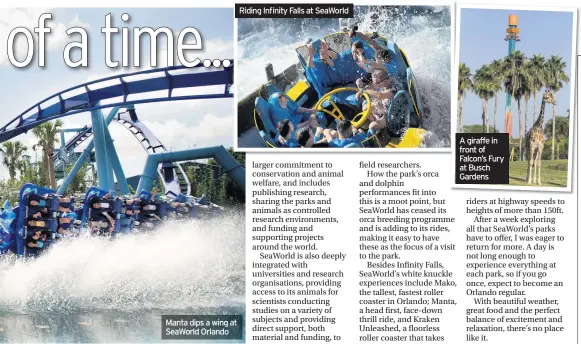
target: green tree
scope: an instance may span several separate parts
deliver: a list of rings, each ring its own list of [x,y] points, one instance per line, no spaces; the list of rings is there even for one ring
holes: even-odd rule
[[[489,127],[488,122],[488,108],[489,100],[494,96],[495,82],[493,72],[489,66],[485,65],[476,71],[473,79],[474,81],[473,87],[473,91],[478,97],[482,99],[483,105],[482,119],[483,127],[483,132],[488,132]]]
[[[24,182],[31,183],[37,185],[41,185],[45,186],[44,181],[44,177],[45,175],[43,165],[40,161],[36,160],[33,162],[25,161],[22,167],[21,174],[21,178]]]
[[[219,193],[218,191],[220,202],[224,202],[228,199],[227,192],[228,181],[228,177],[226,173],[222,173],[220,177],[219,186]]]
[[[458,116],[457,131],[461,133],[463,132],[463,112],[462,101],[464,97],[473,87],[472,81],[471,79],[472,75],[469,67],[467,67],[464,63],[460,63],[459,66],[458,89]]]
[[[238,162],[243,167],[245,167],[245,157],[246,153],[242,152],[235,152],[233,148],[229,148],[228,151]]]
[[[242,167],[245,167],[245,154],[247,153],[241,152],[235,152],[233,148],[228,148],[227,150],[237,161]],[[208,159],[207,164],[212,165],[217,165],[219,166],[218,162],[213,158],[209,158],[211,159]]]
[[[564,144],[568,144],[569,130],[569,117],[557,116],[554,119],[555,121],[553,126],[553,119],[551,119],[545,124],[544,129],[545,136],[550,136],[555,129],[556,147],[556,158],[559,159],[563,158],[568,159],[568,149],[563,151],[561,146]]]
[[[190,165],[186,167],[184,172],[185,172],[187,178],[190,184],[190,195],[195,196],[197,195],[198,191],[198,182],[197,178],[198,178],[197,170],[197,166]]]
[[[156,194],[162,195],[166,194],[163,186],[163,183],[161,183],[159,177],[158,177],[156,178],[155,178],[152,184],[152,195],[158,195]]]
[[[187,177],[190,183],[191,189],[191,195],[198,196],[203,194],[208,196],[215,202],[223,202],[235,204],[244,202],[245,193],[239,188],[222,168],[215,159],[211,158],[204,162],[193,162],[188,164],[184,170]],[[237,161],[241,166],[245,167],[245,153],[235,152],[229,147],[228,151]]]
[[[539,91],[543,88],[546,83],[546,68],[545,61],[544,57],[539,54],[536,54],[530,59],[529,64],[530,88],[532,92],[533,96],[533,123],[537,115],[537,97]]]
[[[231,178],[227,176],[227,183],[225,189],[225,194],[223,197],[224,199],[229,200],[234,203],[243,203],[245,200],[245,192],[239,188],[239,186],[235,184]],[[243,168],[245,165],[245,153],[241,152],[235,152],[232,147],[227,150],[237,161]],[[208,165],[216,166],[219,165],[213,158],[207,160]],[[222,169],[216,170],[217,167],[212,168],[218,176],[224,173]],[[218,181],[221,186],[221,182],[220,177]],[[214,178],[214,175],[211,176]],[[226,178],[225,176],[222,177]]]
[[[202,193],[213,198],[215,192],[214,191],[214,173],[212,167],[207,166],[203,166],[201,171],[202,179],[202,184],[203,186]]]
[[[56,182],[53,158],[53,154],[55,150],[55,145],[58,141],[57,135],[64,124],[61,120],[52,121],[46,122],[34,128],[32,131],[38,140],[38,145],[42,148],[43,154],[43,161],[46,167],[46,172],[48,172],[48,176],[47,181],[52,189],[56,189]]]
[[[547,77],[546,82],[546,87],[550,89],[553,93],[556,100],[556,93],[563,87],[563,83],[569,83],[569,78],[567,75],[565,70],[567,66],[566,62],[563,61],[561,57],[553,55],[546,63],[546,73]],[[555,106],[553,103],[552,108],[552,116],[553,122],[552,139],[551,160],[555,160],[556,127],[555,126],[556,122],[555,117],[556,117]]]
[[[20,141],[8,141],[3,143],[1,148],[0,146],[0,151],[3,155],[3,164],[7,167],[9,174],[10,179],[15,179],[17,171],[22,171],[25,162],[23,158],[24,153],[29,149]]]
[[[24,177],[29,169],[31,169],[31,160],[30,162],[31,157],[26,154],[24,154],[19,164],[18,165],[18,172],[22,178]]]
[[[7,180],[0,180],[0,196],[4,202],[4,200],[9,200],[13,207],[18,203],[19,199],[19,192],[22,187],[24,183],[20,180],[16,179],[9,179]]]
[[[88,163],[83,163],[76,174],[71,183],[64,193],[69,195],[78,192],[85,192],[90,187],[87,185],[88,169]],[[66,165],[66,174],[68,174],[72,169],[74,165],[73,163]]]

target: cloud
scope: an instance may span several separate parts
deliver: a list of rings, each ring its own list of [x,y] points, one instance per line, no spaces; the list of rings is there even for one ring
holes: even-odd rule
[[[5,43],[0,45],[0,65],[9,65],[7,45],[9,35],[12,30],[18,27],[24,27],[31,33],[34,41],[34,60],[38,60],[38,49],[37,34],[32,30],[39,25],[39,17],[44,13],[50,13],[50,9],[44,8],[35,8],[13,9],[0,9],[0,42]],[[45,48],[47,54],[56,50],[61,50],[70,41],[66,31],[69,27],[81,27],[88,28],[88,24],[76,17],[68,23],[60,22],[53,14],[52,18],[45,21],[47,27],[51,28],[51,32],[46,35]],[[14,48],[15,56],[19,62],[24,60],[28,51],[28,46],[26,40],[21,33],[14,42]],[[45,55],[45,64],[48,58]]]

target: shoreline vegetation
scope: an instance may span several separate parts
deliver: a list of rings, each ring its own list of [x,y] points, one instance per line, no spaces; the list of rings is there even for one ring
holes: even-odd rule
[[[55,165],[52,157],[59,142],[58,136],[63,126],[61,119],[44,123],[33,129],[32,132],[37,141],[30,149],[23,142],[16,140],[4,142],[0,145],[0,163],[5,166],[8,171],[8,179],[0,179],[0,199],[3,203],[7,199],[13,204],[18,203],[18,194],[22,186],[26,183],[31,183],[41,186],[56,189],[58,179],[55,172]],[[214,159],[209,159],[204,162],[187,162],[182,164],[191,186],[191,196],[207,195],[215,203],[227,206],[236,206],[244,203],[244,192],[237,187]],[[91,162],[85,162],[64,194],[85,193],[89,187],[98,183],[96,171]],[[235,152],[229,147],[228,152],[244,167],[245,163],[245,153]],[[157,178],[154,183],[153,193],[164,194],[163,184]],[[65,167],[67,174],[76,161],[69,161]]]

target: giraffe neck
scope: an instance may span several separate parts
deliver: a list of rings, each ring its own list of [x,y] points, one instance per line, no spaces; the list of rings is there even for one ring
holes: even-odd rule
[[[543,100],[541,104],[539,116],[534,125],[535,127],[539,127],[542,128],[544,121],[545,102],[543,98]]]

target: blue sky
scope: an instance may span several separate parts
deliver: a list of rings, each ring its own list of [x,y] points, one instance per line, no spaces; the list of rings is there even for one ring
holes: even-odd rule
[[[195,27],[201,35],[204,49],[191,55],[200,58],[233,58],[233,8],[219,8],[125,9],[121,8],[109,9],[32,9],[10,9],[0,13],[0,39],[3,43],[0,52],[6,57],[6,32],[17,26],[27,27],[31,32],[38,22],[38,16],[42,13],[52,13],[52,19],[46,22],[54,26],[46,42],[45,68],[38,68],[36,58],[38,54],[35,50],[35,58],[30,67],[20,69],[13,66],[4,58],[0,57],[0,92],[3,110],[0,114],[0,127],[4,125],[29,107],[48,96],[72,86],[111,75],[130,72],[126,70],[108,68],[105,64],[105,36],[101,31],[107,14],[111,13],[112,25],[120,29],[112,43],[115,60],[120,60],[121,51],[121,27],[126,26],[132,31],[133,27],[170,28],[174,33],[175,40],[184,27]],[[228,147],[232,145],[233,99],[181,101],[136,106],[137,113],[165,145],[174,150],[221,144]],[[138,142],[118,124],[112,124],[110,128],[123,164],[129,169],[128,176],[140,173],[146,153],[135,152],[142,149]],[[67,28],[81,25],[88,31],[89,50],[89,67],[73,69],[65,65],[62,54],[67,43],[78,40],[77,35],[70,38],[64,32]],[[88,113],[64,118],[65,127],[77,127],[90,124]],[[31,147],[35,140],[30,133],[16,137]],[[142,54],[146,54],[142,61],[149,62],[149,45],[146,39],[141,47]],[[123,13],[129,14],[130,19],[126,24],[120,19]],[[158,61],[163,66],[166,60],[160,52]],[[158,47],[167,45],[164,38],[158,41]],[[0,179],[6,176],[5,171],[0,165]],[[130,40],[130,51],[134,42]],[[130,54],[130,64],[134,60]],[[177,135],[176,130],[184,131]],[[174,64],[180,63],[175,59]]]
[[[470,68],[472,73],[483,65],[504,57],[508,54],[508,42],[504,40],[508,23],[508,15],[513,14],[518,15],[518,26],[520,30],[520,41],[516,43],[516,48],[530,58],[535,54],[540,54],[547,58],[553,55],[559,55],[567,64],[567,75],[571,78],[571,64],[573,28],[573,12],[534,11],[486,9],[474,9],[462,8],[461,15],[459,36],[459,62],[464,63]],[[470,92],[463,101],[463,116],[465,125],[474,124],[481,124],[482,102],[478,97]],[[570,106],[571,84],[566,84],[557,94],[556,114],[565,117]],[[504,110],[506,102],[506,96],[503,92],[498,99],[498,106],[497,129],[504,130]],[[513,100],[513,136],[518,136],[518,115],[516,103]],[[489,123],[493,126],[494,106],[494,98],[489,102]],[[529,105],[529,113],[528,130],[536,118],[532,120],[533,102],[532,96]],[[545,121],[549,120],[553,114],[550,106],[545,109]],[[541,102],[541,96],[537,96],[537,112]],[[521,104],[524,127],[524,99]]]

